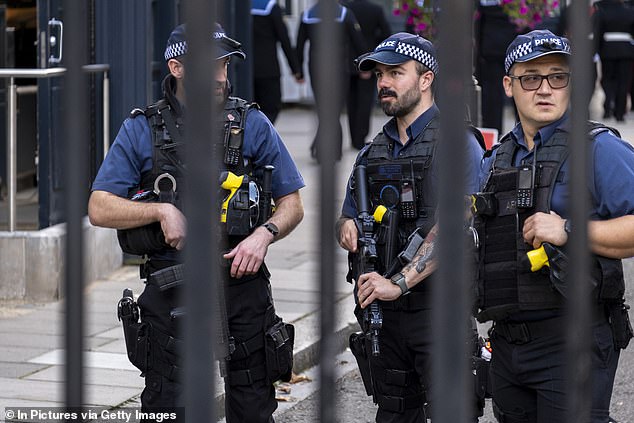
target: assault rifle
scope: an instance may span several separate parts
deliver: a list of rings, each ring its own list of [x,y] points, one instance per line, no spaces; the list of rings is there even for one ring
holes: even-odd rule
[[[358,286],[357,288],[358,277],[362,274],[372,272],[377,270],[376,265],[378,260],[374,230],[375,219],[369,212],[370,205],[368,193],[366,174],[366,166],[360,165],[355,168],[354,176],[355,184],[355,193],[358,213],[358,217],[354,219],[358,232],[358,247],[357,252],[352,259],[352,278],[355,282],[354,289],[355,300],[358,302]],[[377,356],[380,354],[379,340],[379,331],[382,326],[382,312],[379,304],[375,300],[370,306],[365,308],[363,312],[364,331],[367,337],[371,342],[372,355]]]

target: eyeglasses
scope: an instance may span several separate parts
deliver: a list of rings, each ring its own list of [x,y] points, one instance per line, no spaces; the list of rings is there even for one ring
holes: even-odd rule
[[[525,90],[530,91],[538,90],[541,86],[545,78],[548,82],[549,86],[553,89],[560,89],[568,86],[571,73],[554,73],[547,75],[533,75],[533,74],[518,76],[508,75],[511,79],[519,79],[521,87]]]

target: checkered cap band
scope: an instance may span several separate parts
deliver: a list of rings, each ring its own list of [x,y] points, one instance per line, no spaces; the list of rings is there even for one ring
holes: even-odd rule
[[[557,36],[551,32],[546,30],[536,30],[526,34],[517,36],[508,48],[504,63],[506,74],[515,62],[525,62],[549,54],[571,54],[571,50],[569,42],[566,38]]]
[[[435,74],[439,73],[438,72],[438,63],[434,56],[427,51],[415,45],[403,42],[399,42],[396,47],[395,52],[409,57],[421,63],[429,69]]]
[[[173,58],[183,55],[187,53],[187,45],[186,41],[182,41],[174,44],[168,45],[164,53],[164,57],[166,61]]]

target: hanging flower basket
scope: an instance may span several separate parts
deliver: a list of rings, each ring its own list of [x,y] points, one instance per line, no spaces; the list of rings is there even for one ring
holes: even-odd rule
[[[555,11],[559,6],[559,0],[501,0],[501,6],[504,13],[508,16],[510,21],[515,25],[518,32],[525,30],[527,28],[531,30],[541,23],[547,18],[553,16]]]
[[[515,25],[518,32],[525,31],[527,28],[531,30],[544,21],[546,18],[554,16],[555,11],[559,8],[559,0],[500,0],[500,5],[504,13],[508,16],[510,21]],[[434,40],[438,32],[438,28],[434,23],[435,12],[431,6],[433,0],[394,0],[393,14],[396,16],[404,16],[406,19],[406,26],[408,31],[415,33],[430,40]],[[477,19],[478,15],[473,16]]]
[[[394,2],[393,13],[396,16],[404,16],[406,19],[406,27],[408,31],[416,34],[430,40],[434,39],[438,30],[434,25],[434,11],[430,6],[431,0],[424,1],[422,0],[397,0]]]

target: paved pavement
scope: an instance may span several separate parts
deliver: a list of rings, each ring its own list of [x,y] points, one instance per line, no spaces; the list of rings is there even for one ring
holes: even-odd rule
[[[272,280],[273,293],[278,314],[296,325],[296,365],[300,372],[316,363],[319,334],[319,287],[316,280],[319,251],[323,248],[337,248],[336,288],[338,341],[343,348],[346,338],[345,334],[355,327],[351,286],[345,283],[345,253],[333,245],[319,246],[317,232],[319,206],[318,201],[318,167],[308,154],[316,123],[314,115],[310,110],[302,108],[288,108],[281,113],[277,126],[307,183],[307,187],[301,190],[305,209],[305,218],[295,232],[270,248],[267,263],[273,275]],[[0,303],[0,422],[4,417],[4,407],[54,407],[63,405],[63,301],[45,304]],[[131,287],[137,296],[144,288],[139,280],[137,266],[124,266],[102,280],[91,281],[86,288],[85,399],[87,405],[105,408],[132,406],[137,404],[143,381],[138,372],[127,360],[121,327],[115,315],[116,304],[124,288]],[[620,374],[615,392],[615,406],[629,407],[631,386],[626,380],[631,379],[634,366],[634,357],[627,350],[622,359]],[[356,154],[346,137],[343,158],[333,170],[339,183],[334,205],[338,210],[343,197],[345,182]],[[618,124],[608,121],[620,130],[624,138],[634,141],[634,124]],[[378,110],[372,120],[371,134],[376,133],[386,119]],[[594,100],[591,118],[598,119],[599,94]],[[513,119],[508,113],[506,131],[510,128]],[[634,123],[634,114],[629,114],[629,118]],[[347,127],[343,117],[344,131]]]

